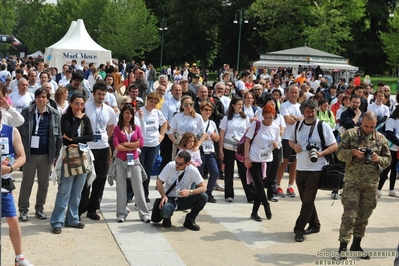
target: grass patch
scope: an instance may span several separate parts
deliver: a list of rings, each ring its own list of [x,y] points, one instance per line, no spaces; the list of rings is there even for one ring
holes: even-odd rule
[[[398,86],[398,78],[386,77],[371,77],[371,82],[374,86],[374,89],[376,89],[379,82],[384,82],[384,84],[389,86],[391,89],[391,94],[397,94]]]

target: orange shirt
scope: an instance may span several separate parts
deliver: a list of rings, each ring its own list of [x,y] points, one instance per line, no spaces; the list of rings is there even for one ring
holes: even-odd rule
[[[298,76],[300,77],[298,77],[294,80],[297,84],[298,82],[300,86],[301,85],[305,82],[303,81],[306,81],[306,77]]]

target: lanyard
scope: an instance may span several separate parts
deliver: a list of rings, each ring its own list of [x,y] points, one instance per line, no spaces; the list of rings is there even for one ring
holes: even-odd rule
[[[308,139],[308,144],[313,133],[316,123],[316,120],[318,119],[315,119],[312,124],[309,132]],[[298,132],[299,132],[304,123],[303,121],[298,130]]]
[[[98,129],[101,128],[101,119],[103,108],[103,103],[102,105],[99,113],[98,114],[96,110],[97,108],[94,103],[93,101],[93,103],[94,111],[96,119],[95,118],[96,122],[96,131],[100,130]]]
[[[127,141],[130,143],[132,135],[133,135],[133,131],[131,127],[130,128],[131,133],[129,135],[126,130],[124,130],[125,135],[126,133]],[[125,129],[125,127],[123,128]]]
[[[43,120],[43,117],[44,113],[40,114],[39,113],[38,109],[36,109],[36,122],[35,131],[35,135],[39,134],[38,133],[39,128],[40,120]]]

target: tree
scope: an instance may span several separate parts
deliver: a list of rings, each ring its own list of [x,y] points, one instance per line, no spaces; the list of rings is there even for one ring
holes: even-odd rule
[[[331,53],[338,54],[342,53],[345,49],[341,44],[345,41],[352,41],[353,39],[351,32],[351,25],[359,20],[364,15],[364,4],[363,0],[344,1],[340,0],[323,0],[325,1],[314,2],[312,7],[309,8],[311,17],[310,22],[305,28],[304,33],[307,42],[309,46]]]
[[[397,48],[397,46],[399,42],[399,16],[398,12],[395,12],[393,18],[389,21],[390,27],[389,31],[384,33],[381,33],[381,38],[383,45],[383,49],[385,53],[387,56],[389,65],[393,67],[397,68],[399,64],[399,51]]]
[[[160,38],[158,34],[157,21],[154,15],[147,10],[143,0],[117,0],[119,1],[112,2],[104,8],[103,13],[98,26],[99,32],[99,36],[98,40],[99,44],[111,50],[114,56],[124,57],[141,56],[144,52],[154,50],[160,43]]]

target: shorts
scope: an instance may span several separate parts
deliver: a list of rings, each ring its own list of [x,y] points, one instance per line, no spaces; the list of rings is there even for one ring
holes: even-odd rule
[[[291,148],[289,144],[289,140],[285,139],[282,139],[283,154],[283,158],[285,159],[290,158],[290,156],[296,155],[295,151]]]
[[[13,195],[12,193],[1,193],[2,195],[2,217],[15,217],[17,216],[16,211]]]

